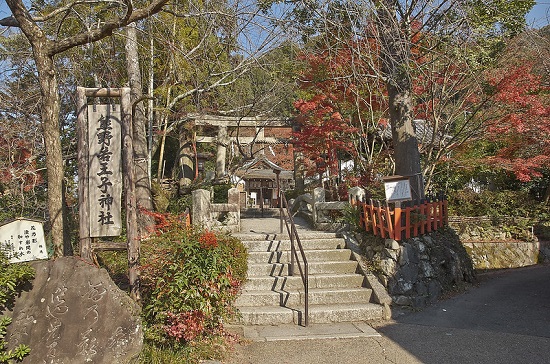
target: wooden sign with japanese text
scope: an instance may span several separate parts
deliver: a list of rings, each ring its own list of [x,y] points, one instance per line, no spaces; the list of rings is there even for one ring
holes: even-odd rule
[[[386,200],[389,202],[404,201],[411,200],[412,198],[410,183],[409,178],[399,179],[385,179],[384,183]]]
[[[121,234],[122,227],[121,214],[122,178],[121,159],[121,116],[120,109],[113,111],[113,105],[89,105],[88,110],[89,184],[90,237],[117,236]]]
[[[0,244],[1,248],[6,254],[11,264],[15,263],[43,259],[48,259],[48,255],[45,242],[42,222],[34,220],[20,218],[16,220],[6,223],[0,226]]]

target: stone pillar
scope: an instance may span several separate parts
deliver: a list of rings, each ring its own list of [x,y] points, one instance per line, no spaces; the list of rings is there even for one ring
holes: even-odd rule
[[[240,191],[236,188],[232,188],[228,190],[228,203],[231,204],[235,204],[239,205],[240,201]]]
[[[179,149],[180,147],[179,162],[180,169],[179,174],[179,184],[180,188],[184,189],[191,184],[195,177],[194,153],[193,148],[193,142],[192,135],[189,130],[185,128],[185,124],[179,127]]]
[[[226,149],[229,142],[228,134],[226,126],[221,126],[218,128],[217,145],[216,168],[216,178],[219,179],[225,176],[226,172],[225,166],[226,160]]]
[[[192,218],[193,224],[200,225],[202,224],[206,226],[210,219],[210,192],[206,190],[200,189],[192,191],[192,199],[193,203],[192,210]]]
[[[364,189],[360,187],[356,186],[357,187],[350,188],[348,191],[348,200],[350,203],[358,201],[363,201],[366,195],[366,193]]]
[[[236,188],[232,188],[228,190],[228,204],[237,206],[236,207],[236,211],[232,211],[228,212],[228,216],[229,220],[230,221],[234,222],[235,225],[237,225],[237,231],[240,231],[240,191]]]
[[[325,202],[325,193],[326,195],[325,189],[321,187],[318,187],[314,189],[313,194],[313,217],[314,223],[317,223],[318,219],[317,203],[321,202]]]

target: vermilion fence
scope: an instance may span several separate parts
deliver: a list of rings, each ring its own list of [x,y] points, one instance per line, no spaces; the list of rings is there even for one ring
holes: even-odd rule
[[[422,235],[438,229],[448,224],[448,215],[447,202],[445,198],[441,197],[433,201],[428,201],[421,204],[408,207],[403,207],[398,203],[391,205],[377,201],[370,200],[364,202],[360,201],[352,202],[360,208],[360,224],[365,230],[383,238],[390,238],[396,240],[403,240]]]

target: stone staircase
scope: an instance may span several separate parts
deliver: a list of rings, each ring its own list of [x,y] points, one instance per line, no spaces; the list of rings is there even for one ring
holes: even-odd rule
[[[299,234],[309,265],[309,324],[378,320],[384,317],[384,306],[371,302],[372,289],[365,287],[366,281],[364,275],[356,273],[359,264],[352,259],[351,251],[345,248],[345,241],[332,233],[310,231]],[[249,252],[248,269],[248,278],[236,303],[240,313],[239,325],[257,325],[304,324],[304,287],[297,267],[294,276],[288,276],[290,261],[290,242],[286,234],[235,234],[247,247]]]

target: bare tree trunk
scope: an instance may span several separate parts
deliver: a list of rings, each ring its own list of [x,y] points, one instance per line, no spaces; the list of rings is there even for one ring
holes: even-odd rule
[[[48,55],[46,41],[45,37],[32,41],[34,57],[38,73],[42,99],[42,104],[41,117],[43,121],[44,140],[46,153],[46,165],[48,186],[47,193],[47,200],[52,241],[54,250],[54,257],[59,257],[64,255],[63,194],[63,179],[64,175],[61,144],[60,137],[59,114],[60,110],[59,99],[57,93],[58,87],[53,57]]]
[[[152,211],[153,207],[152,195],[149,177],[148,160],[148,152],[146,131],[147,119],[145,112],[141,75],[139,64],[138,46],[135,22],[127,26],[126,51],[126,60],[131,92],[131,102],[133,106],[133,133],[134,163],[136,182],[135,192],[138,209],[138,222],[140,233],[144,233],[147,227],[152,225],[154,222],[150,215],[143,213],[141,209]]]
[[[381,36],[381,56],[383,63],[383,71],[386,81],[389,100],[389,110],[395,159],[395,174],[402,175],[410,178],[413,200],[417,201],[424,198],[424,189],[418,144],[413,124],[414,117],[413,112],[412,82],[409,69],[410,57],[410,42],[407,38],[408,24],[405,23],[405,29],[401,26],[396,14],[396,0],[383,0],[378,7],[379,25],[379,32]]]

